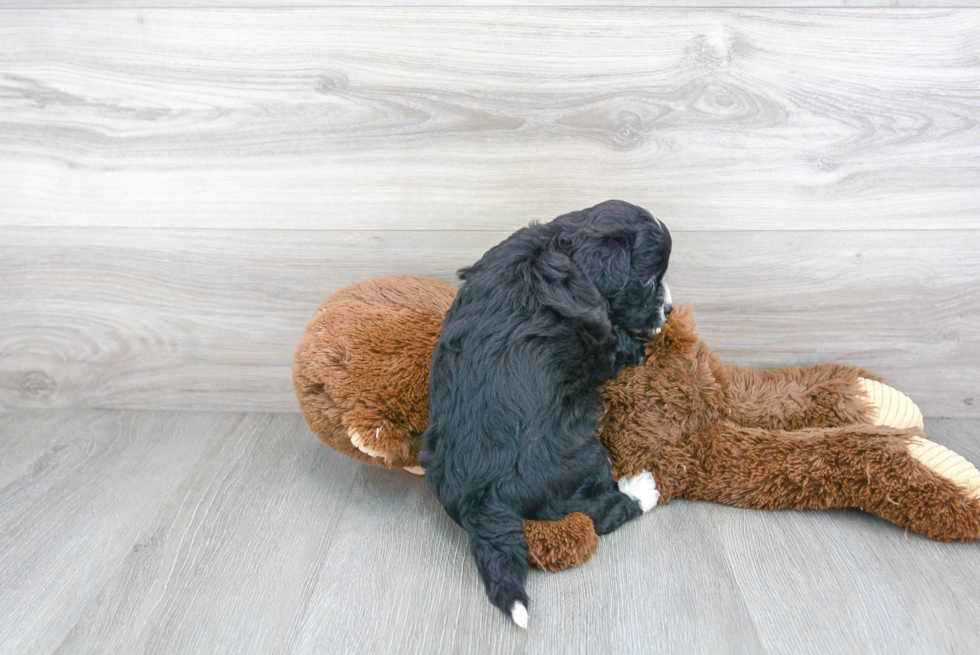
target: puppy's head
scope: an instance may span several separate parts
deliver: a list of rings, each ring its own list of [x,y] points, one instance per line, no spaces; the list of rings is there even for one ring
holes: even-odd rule
[[[622,328],[637,332],[654,332],[665,322],[673,307],[669,288],[664,280],[672,245],[671,236],[666,226],[644,209],[625,202],[612,200],[582,211],[559,217],[563,227],[560,241],[562,248],[609,302],[611,321]]]

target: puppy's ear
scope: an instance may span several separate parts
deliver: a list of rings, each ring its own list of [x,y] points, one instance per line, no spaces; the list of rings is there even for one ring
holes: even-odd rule
[[[569,255],[574,262],[606,298],[613,298],[628,284],[631,264],[632,240],[629,232],[623,229],[605,233],[598,232],[576,236],[569,250]]]

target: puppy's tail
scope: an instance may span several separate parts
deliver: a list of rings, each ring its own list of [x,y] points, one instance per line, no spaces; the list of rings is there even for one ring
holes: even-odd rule
[[[509,616],[520,627],[526,630],[528,598],[523,585],[528,571],[528,556],[526,540],[520,515],[501,505],[484,505],[472,509],[461,517],[461,523],[470,535],[470,548],[475,558],[477,567],[491,602]]]

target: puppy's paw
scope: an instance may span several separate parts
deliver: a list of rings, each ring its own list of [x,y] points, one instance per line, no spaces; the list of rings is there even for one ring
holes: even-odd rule
[[[644,353],[644,344],[640,339],[631,333],[619,327],[614,327],[614,333],[616,342],[613,357],[613,365],[616,370],[626,367],[639,365],[643,361]]]
[[[618,481],[619,490],[626,495],[635,500],[639,503],[643,512],[646,513],[656,506],[660,498],[660,494],[656,487],[655,481],[651,472],[647,471],[631,478],[623,478]]]

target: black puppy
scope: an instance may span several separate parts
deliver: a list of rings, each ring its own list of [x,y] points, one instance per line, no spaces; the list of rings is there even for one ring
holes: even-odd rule
[[[655,505],[659,497],[651,473],[615,483],[607,454],[594,435],[602,407],[598,387],[625,366],[639,364],[643,355],[642,336],[661,327],[671,309],[670,293],[663,281],[671,249],[669,230],[646,210],[620,201],[608,201],[592,208],[561,216],[547,224],[530,224],[487,252],[476,264],[459,272],[464,282],[443,323],[443,329],[431,362],[429,427],[422,436],[423,450],[419,459],[431,487],[449,515],[470,534],[470,546],[491,602],[526,628],[528,599],[524,587],[528,566],[522,519],[555,520],[577,510],[591,516],[598,534],[606,534]]]

